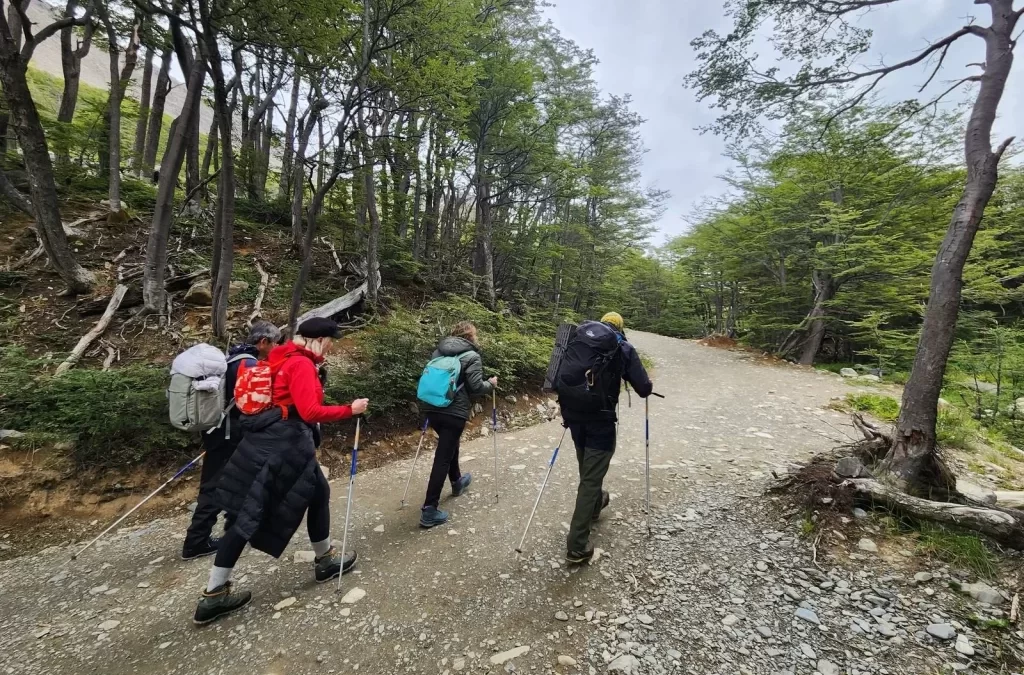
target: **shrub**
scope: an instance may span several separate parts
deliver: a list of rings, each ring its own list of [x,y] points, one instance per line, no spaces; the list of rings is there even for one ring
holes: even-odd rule
[[[179,458],[190,443],[188,436],[170,426],[167,417],[166,389],[168,376],[165,368],[134,366],[106,371],[75,369],[56,379],[44,372],[46,360],[32,360],[19,348],[0,348],[0,378],[5,384],[0,394],[0,416],[6,426],[34,434],[58,434],[74,442],[70,457],[82,468],[125,466],[147,462],[164,462]]]
[[[373,415],[400,413],[415,400],[417,381],[438,342],[455,322],[466,320],[472,321],[478,326],[485,376],[498,375],[502,388],[507,390],[541,378],[546,368],[553,344],[554,326],[550,321],[529,315],[518,317],[506,312],[493,312],[476,302],[454,296],[448,296],[430,304],[418,313],[399,310],[392,313],[387,322],[364,331],[357,338],[360,356],[353,368],[345,373],[331,373],[327,388],[329,396],[340,403],[359,396],[371,398]]]
[[[893,398],[888,396],[875,394],[848,394],[847,399],[854,410],[867,413],[882,421],[893,422],[898,418],[900,406],[899,402]]]

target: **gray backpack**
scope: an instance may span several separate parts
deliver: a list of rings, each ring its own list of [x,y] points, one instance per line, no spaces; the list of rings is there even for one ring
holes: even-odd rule
[[[175,360],[175,365],[179,365],[179,359],[185,358],[185,372],[176,372],[177,368],[172,368],[170,383],[167,390],[170,423],[176,428],[189,432],[211,432],[223,424],[233,404],[233,396],[230,401],[225,394],[226,369],[229,364],[253,358],[247,354],[239,354],[228,360],[220,350],[204,343],[188,349]],[[199,363],[219,374],[208,376],[201,375],[190,367]],[[219,378],[217,386],[207,386],[203,383],[214,377]]]

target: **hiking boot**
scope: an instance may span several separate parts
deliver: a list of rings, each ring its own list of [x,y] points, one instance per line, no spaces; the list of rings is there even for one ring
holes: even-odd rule
[[[325,583],[351,571],[356,563],[357,555],[355,551],[350,551],[346,552],[343,562],[339,549],[332,547],[323,556],[316,558],[314,569],[316,583]]]
[[[181,559],[186,561],[204,557],[211,555],[216,554],[221,539],[212,537],[207,539],[206,543],[198,547],[189,547],[187,544],[182,548]]]
[[[568,551],[566,555],[566,559],[569,564],[581,564],[590,561],[594,554],[594,550],[592,546],[588,544],[587,548],[583,551]]]
[[[452,492],[455,497],[461,496],[466,490],[472,482],[472,476],[469,472],[463,474],[459,480],[452,483]]]
[[[207,624],[221,617],[236,611],[246,606],[251,600],[252,596],[250,590],[232,594],[231,589],[232,585],[230,581],[212,591],[204,591],[194,613],[193,622],[198,625]]]
[[[440,510],[435,507],[424,507],[421,511],[420,526],[424,528],[431,528],[446,523],[449,516],[448,512]]]
[[[597,520],[604,509],[609,505],[610,501],[610,492],[603,490],[601,492],[601,499],[594,512],[593,519]]]

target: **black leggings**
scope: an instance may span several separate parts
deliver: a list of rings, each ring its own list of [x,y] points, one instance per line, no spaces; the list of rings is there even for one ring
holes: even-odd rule
[[[447,477],[453,484],[461,478],[461,472],[459,467],[458,458],[460,446],[460,439],[466,424],[466,420],[450,415],[434,413],[429,419],[430,426],[437,432],[439,439],[427,488],[424,507],[438,507],[445,480]]]
[[[326,479],[321,472],[317,471],[318,480],[315,493],[308,506],[306,516],[307,531],[311,543],[323,541],[330,536],[330,486]],[[240,557],[247,543],[247,539],[233,528],[228,530],[220,541],[215,559],[214,565],[223,568],[233,568]]]

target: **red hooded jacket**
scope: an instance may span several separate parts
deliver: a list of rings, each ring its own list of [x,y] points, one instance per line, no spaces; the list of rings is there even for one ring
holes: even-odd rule
[[[275,347],[269,354],[268,361],[275,365],[280,363],[274,375],[272,393],[274,406],[294,407],[303,421],[310,423],[325,423],[339,421],[353,417],[350,405],[323,405],[323,390],[317,372],[317,364],[323,362],[323,358],[289,340],[286,344]]]

